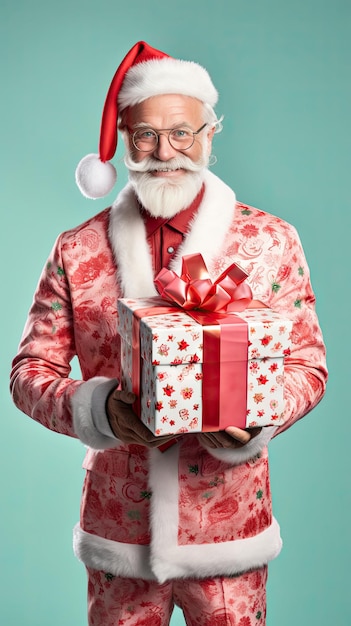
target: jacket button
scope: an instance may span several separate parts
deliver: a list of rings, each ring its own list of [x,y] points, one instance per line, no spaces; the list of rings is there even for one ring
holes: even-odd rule
[[[167,251],[169,254],[173,254],[175,250],[173,246],[169,246],[167,249]]]

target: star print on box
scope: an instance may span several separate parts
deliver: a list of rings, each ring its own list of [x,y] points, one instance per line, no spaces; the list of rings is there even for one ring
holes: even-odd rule
[[[150,308],[159,304],[159,299],[123,299],[118,301],[119,321],[119,330],[122,340],[122,388],[133,391],[133,357],[132,340],[134,311],[145,308],[147,314],[140,321],[138,344],[140,367],[140,418],[156,435],[175,434],[208,430],[209,416],[203,413],[208,408],[204,398],[203,380],[204,376],[204,333],[209,326],[203,326],[182,310],[171,313],[150,314]],[[245,427],[278,424],[282,422],[283,405],[284,358],[289,352],[292,323],[269,309],[250,309],[235,315],[245,322],[247,329],[247,349],[240,379],[234,374],[229,384],[220,389],[219,395],[225,395],[231,401],[239,391],[244,394],[244,408],[240,416],[235,411],[226,418],[228,423],[223,423],[219,416],[211,416],[211,430],[220,430],[230,425]],[[233,344],[233,363],[235,360],[235,338]]]
[[[240,318],[245,320],[248,324],[248,337],[249,341],[248,352],[247,395],[247,427],[260,426],[271,424],[278,424],[282,422],[283,406],[284,359],[290,352],[290,335],[292,328],[292,322],[282,318],[282,316],[268,309],[249,309],[240,313]]]

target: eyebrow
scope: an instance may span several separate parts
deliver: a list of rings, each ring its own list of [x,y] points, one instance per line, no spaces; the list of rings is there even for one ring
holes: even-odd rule
[[[150,124],[144,122],[140,122],[136,124],[132,125],[132,130],[136,130],[145,128],[147,129],[151,129],[156,131],[160,131],[171,130],[178,128],[183,128],[185,127],[192,131],[192,128],[189,122],[184,121],[176,124],[170,128],[162,129],[154,129],[154,127]]]

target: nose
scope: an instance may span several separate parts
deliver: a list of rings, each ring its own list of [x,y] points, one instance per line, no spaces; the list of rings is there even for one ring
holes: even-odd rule
[[[162,161],[167,161],[174,157],[177,153],[177,150],[170,145],[167,134],[160,134],[158,137],[158,143],[154,150],[153,155],[158,159]]]

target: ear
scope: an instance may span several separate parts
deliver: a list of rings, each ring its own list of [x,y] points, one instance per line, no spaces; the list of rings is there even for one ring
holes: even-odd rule
[[[215,127],[211,127],[207,134],[207,141],[208,147],[207,152],[209,156],[211,153],[212,147],[212,143],[213,137],[215,133]]]

